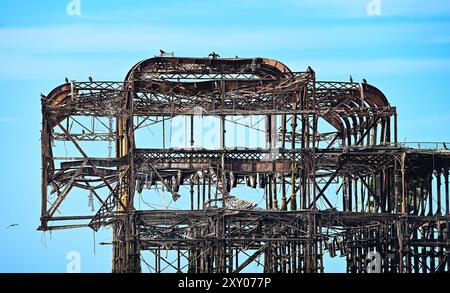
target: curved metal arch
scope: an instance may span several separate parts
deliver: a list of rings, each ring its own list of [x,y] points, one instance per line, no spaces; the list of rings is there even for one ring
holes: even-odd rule
[[[132,67],[125,77],[125,81],[129,82],[134,80],[147,79],[142,75],[149,74],[154,74],[149,76],[151,78],[160,74],[181,74],[187,72],[191,74],[234,74],[238,73],[243,74],[253,74],[263,78],[284,78],[293,76],[292,72],[287,66],[280,62],[272,59],[264,58],[211,58],[171,57],[155,57],[140,61]]]
[[[197,58],[155,57],[138,62],[128,71],[123,86],[124,93],[131,89],[135,93],[150,91],[163,93],[167,92],[186,97],[198,95],[199,91],[203,95],[214,93],[218,94],[221,89],[227,92],[263,91],[267,89],[270,93],[270,86],[280,85],[286,80],[294,77],[294,73],[284,64],[276,60],[265,58]],[[344,99],[351,99],[340,106],[349,109],[349,113],[342,112],[336,116],[325,113],[318,115],[321,117],[336,129],[341,137],[348,136],[355,136],[355,132],[367,127],[363,117],[357,114],[351,114],[352,109],[357,109],[362,103],[364,107],[373,108],[391,107],[383,92],[372,85],[366,83],[358,84],[354,83],[351,88],[343,89],[324,88],[320,89],[328,93],[331,105],[340,97]],[[67,104],[72,95],[77,96],[79,90],[73,83],[65,83],[52,90],[47,97],[46,104],[52,107],[60,107]],[[193,81],[179,80],[184,75],[206,75],[204,79]],[[236,78],[229,76],[221,80],[224,74],[237,75]],[[65,117],[62,113],[60,117],[56,115],[58,122]],[[127,98],[127,94],[123,94],[124,103]],[[171,75],[172,79],[163,76]],[[221,79],[220,85],[216,80]]]

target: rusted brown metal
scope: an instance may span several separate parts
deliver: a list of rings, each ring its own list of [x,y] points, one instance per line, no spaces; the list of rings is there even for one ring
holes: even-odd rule
[[[380,90],[366,83],[319,81],[311,68],[303,72],[293,72],[281,62],[263,58],[195,58],[162,56],[145,60],[133,66],[123,82],[72,82],[61,85],[42,98],[42,185],[41,230],[67,229],[88,226],[95,230],[105,226],[113,226],[113,272],[141,272],[141,262],[152,272],[241,272],[251,265],[262,266],[264,272],[324,272],[323,255],[346,257],[348,272],[367,272],[373,270],[373,254],[379,272],[433,272],[450,271],[449,165],[450,155],[445,143],[424,148],[419,145],[415,148],[397,142],[397,112]],[[265,136],[266,148],[242,148],[225,141],[227,117],[258,115],[266,120]],[[161,185],[176,201],[180,195],[190,198],[185,210],[136,210],[135,199],[144,187],[154,188]],[[207,116],[220,116],[220,147],[214,149],[196,148],[194,119]],[[60,209],[76,190],[87,190],[98,203],[97,211],[91,215],[66,215]],[[166,120],[185,115],[190,124],[186,139],[190,147],[166,149]],[[154,125],[163,126],[161,146],[152,148],[136,147],[135,130]],[[232,189],[244,185],[261,189],[266,196],[266,208],[231,195]],[[101,142],[115,142],[115,158],[91,154]],[[70,144],[77,154],[56,154],[55,141]],[[141,255],[142,250],[151,251],[153,261],[146,261]],[[182,195],[179,186],[189,186],[188,194]]]

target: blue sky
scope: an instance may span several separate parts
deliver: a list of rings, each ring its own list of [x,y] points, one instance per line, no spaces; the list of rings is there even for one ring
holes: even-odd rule
[[[95,256],[92,230],[80,230],[45,233],[37,232],[40,207],[40,148],[39,135],[41,118],[39,93],[47,93],[66,78],[84,80],[91,76],[98,80],[122,80],[130,67],[138,61],[158,54],[158,50],[174,51],[176,56],[207,56],[212,50],[224,57],[268,57],[280,60],[294,70],[302,70],[311,64],[320,80],[347,80],[350,73],[355,81],[364,78],[384,92],[392,104],[397,106],[399,115],[399,141],[450,141],[448,84],[450,80],[450,3],[445,0],[381,0],[381,15],[369,16],[366,9],[370,0],[327,1],[323,0],[289,1],[157,1],[81,0],[81,15],[69,16],[65,9],[70,0],[6,1],[0,3],[0,129],[2,136],[0,151],[2,155],[0,219],[0,272],[65,272],[67,263],[66,255],[70,250],[80,251],[83,272],[108,272],[110,268],[110,248],[97,246]],[[110,240],[110,231],[104,231],[96,234],[97,242]],[[330,267],[330,271],[339,271],[344,268],[341,263]],[[20,225],[10,228],[5,227],[16,223]]]

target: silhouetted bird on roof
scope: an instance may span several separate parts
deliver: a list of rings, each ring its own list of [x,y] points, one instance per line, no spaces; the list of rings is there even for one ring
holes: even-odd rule
[[[90,75],[88,78],[91,83],[93,80],[93,79]]]
[[[220,57],[220,55],[213,51],[213,52],[208,55],[208,57],[212,57],[212,59],[216,59],[216,58]]]
[[[65,79],[65,83],[69,83],[69,81],[67,77]]]
[[[447,146],[445,142],[443,142],[444,149],[448,150]]]
[[[309,72],[313,72],[313,70],[310,65],[309,67],[308,65],[307,70]]]
[[[353,79],[351,75],[349,77],[350,83],[353,83]]]
[[[364,82],[362,83],[367,83],[367,80],[365,79],[361,80]]]

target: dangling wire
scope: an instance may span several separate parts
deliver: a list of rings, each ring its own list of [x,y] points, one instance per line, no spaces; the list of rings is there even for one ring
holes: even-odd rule
[[[47,248],[46,233],[46,231],[43,231],[41,235],[41,243],[45,246],[43,247]]]
[[[89,194],[88,197],[88,208],[90,208],[92,212],[95,211],[94,206],[94,202],[93,197],[94,193],[92,189],[91,189]]]
[[[63,141],[65,153],[66,158],[68,156],[67,153],[67,148],[66,143],[67,142]]]
[[[162,200],[162,206],[164,210],[167,209],[166,204],[165,197],[166,199],[165,194],[165,190],[163,187],[161,196]]]
[[[92,229],[93,233],[93,252],[95,256],[96,254],[96,242],[95,233],[97,233],[93,230]]]
[[[112,150],[113,132],[113,119],[111,115],[109,117],[108,115],[109,127],[109,133],[108,150],[108,157],[111,158],[112,156]]]

